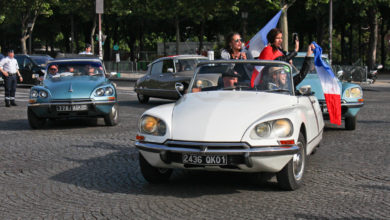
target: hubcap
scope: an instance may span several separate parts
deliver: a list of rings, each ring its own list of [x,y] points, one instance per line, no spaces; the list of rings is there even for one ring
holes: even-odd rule
[[[298,142],[298,145],[300,149],[298,153],[293,156],[293,168],[294,176],[296,180],[300,180],[301,179],[303,175],[304,167],[305,164],[303,144],[300,142]]]
[[[112,107],[113,119],[115,121],[116,121],[118,116],[118,113],[116,108],[115,105]]]

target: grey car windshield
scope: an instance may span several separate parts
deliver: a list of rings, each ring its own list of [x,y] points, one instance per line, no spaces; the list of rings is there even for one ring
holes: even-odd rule
[[[192,82],[191,92],[202,92],[219,90],[250,91],[282,92],[293,93],[291,77],[291,70],[290,66],[283,64],[270,63],[265,64],[237,63],[216,63],[214,64],[206,64],[199,67]],[[253,87],[251,84],[251,77],[247,77],[248,72],[255,75],[253,82]]]
[[[198,59],[177,59],[179,60],[175,60],[176,72],[191,71],[193,71],[194,70],[197,63],[198,63]]]

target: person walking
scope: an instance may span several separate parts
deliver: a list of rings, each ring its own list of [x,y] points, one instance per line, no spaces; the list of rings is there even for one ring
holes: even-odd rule
[[[89,44],[87,43],[85,47],[85,51],[80,52],[79,54],[84,55],[93,55],[91,51],[92,49],[91,44]]]
[[[17,83],[17,79],[19,79],[22,83],[23,79],[19,71],[19,67],[17,61],[14,57],[14,53],[13,49],[8,51],[8,56],[4,58],[0,61],[0,72],[2,73],[4,81],[5,95],[5,106],[7,107],[14,106],[18,105],[15,102],[15,95]]]

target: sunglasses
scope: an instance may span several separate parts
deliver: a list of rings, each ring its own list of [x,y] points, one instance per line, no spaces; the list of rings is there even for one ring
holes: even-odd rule
[[[233,41],[237,43],[238,42],[242,42],[243,39],[239,38],[234,40],[233,38]]]
[[[51,68],[48,70],[57,70],[57,68]]]

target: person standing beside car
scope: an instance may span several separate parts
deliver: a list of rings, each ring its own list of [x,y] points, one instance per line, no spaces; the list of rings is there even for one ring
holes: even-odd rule
[[[89,44],[87,43],[85,47],[85,51],[80,52],[79,54],[82,55],[92,55],[94,54],[90,51],[92,50],[91,44]]]
[[[21,83],[23,81],[23,77],[21,75],[19,71],[19,67],[17,61],[14,57],[14,53],[13,49],[8,51],[8,56],[4,58],[0,61],[0,72],[2,73],[4,81],[5,95],[5,107],[16,106],[18,105],[15,102],[15,95],[17,83],[17,79],[19,79]]]

